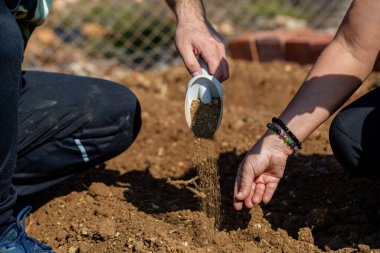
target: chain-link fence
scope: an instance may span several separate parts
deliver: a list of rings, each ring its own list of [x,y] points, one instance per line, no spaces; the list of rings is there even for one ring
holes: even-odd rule
[[[47,22],[42,27],[37,29],[29,44],[25,61],[25,68],[37,68],[60,65],[61,69],[83,68],[88,63],[93,69],[101,66],[89,64],[89,60],[103,63],[101,68],[111,68],[115,65],[122,66],[129,69],[143,70],[164,68],[180,61],[173,44],[176,22],[174,16],[166,5],[164,0],[130,0],[126,1],[114,0],[91,0],[87,1],[75,0],[58,0],[53,2],[53,10]],[[209,19],[217,29],[227,40],[242,33],[262,29],[270,29],[282,26],[293,28],[308,26],[319,29],[336,29],[339,24],[351,1],[347,0],[318,0],[242,0],[238,1],[224,0],[206,0],[205,4]]]

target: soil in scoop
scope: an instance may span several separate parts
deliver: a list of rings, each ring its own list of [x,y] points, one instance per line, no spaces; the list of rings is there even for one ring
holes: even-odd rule
[[[212,139],[218,126],[219,118],[221,110],[221,106],[220,99],[213,99],[210,104],[204,104],[199,100],[193,100],[191,104],[190,112],[192,119],[192,130],[195,136],[195,137]]]
[[[220,223],[220,211],[221,201],[219,180],[218,169],[216,159],[215,142],[213,137],[218,125],[219,117],[221,109],[221,104],[219,99],[217,100],[213,100],[211,104],[204,104],[197,100],[193,100],[191,106],[192,130],[196,138],[194,142],[194,163],[197,168],[199,179],[200,177],[200,191],[206,195],[201,201],[200,206],[202,211],[203,211],[210,217],[215,218],[215,227],[219,227]]]

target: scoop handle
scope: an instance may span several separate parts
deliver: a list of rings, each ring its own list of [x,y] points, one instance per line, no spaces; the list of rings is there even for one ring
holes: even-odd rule
[[[210,104],[212,99],[211,96],[208,84],[207,83],[203,85],[199,85],[198,96],[198,97],[204,105],[205,104]]]
[[[204,60],[200,55],[198,60],[200,64],[202,73],[204,75],[210,75],[208,66],[205,60]]]

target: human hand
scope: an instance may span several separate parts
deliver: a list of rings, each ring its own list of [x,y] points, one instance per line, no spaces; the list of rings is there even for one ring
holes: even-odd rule
[[[225,44],[223,39],[206,19],[201,19],[193,18],[190,20],[178,22],[175,41],[177,49],[181,56],[186,67],[192,76],[195,76],[201,73],[201,67],[196,56],[201,56],[205,61],[208,66],[210,74],[212,75],[221,82],[229,78],[229,70],[226,58],[226,51]]]
[[[234,208],[237,210],[241,210],[244,203],[247,208],[252,208],[254,204],[258,204],[262,201],[267,204],[271,199],[285,170],[286,162],[289,155],[292,154],[292,149],[275,134],[271,132],[267,132],[248,152],[244,159],[239,166],[235,182],[234,195]]]

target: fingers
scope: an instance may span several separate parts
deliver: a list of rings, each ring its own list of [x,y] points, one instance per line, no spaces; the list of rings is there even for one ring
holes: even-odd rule
[[[265,204],[269,203],[272,198],[275,191],[278,185],[278,183],[268,183],[266,186],[264,194],[262,198],[262,200]]]
[[[238,171],[236,178],[234,188],[234,202],[233,204],[235,209],[237,210],[241,210],[243,206],[243,201],[236,198],[236,196],[240,187],[242,176],[241,177],[241,172],[239,170],[243,169],[242,168],[240,165]]]
[[[253,193],[252,202],[254,204],[259,204],[262,200],[264,193],[266,190],[266,185],[263,183],[257,183],[254,194]]]
[[[252,200],[253,195],[255,191],[256,184],[253,183],[251,189],[251,191],[249,195],[244,201],[234,198],[234,207],[236,210],[240,210],[244,207],[243,206],[244,203],[247,208],[252,208],[254,204],[251,200]],[[237,186],[235,183],[235,190]],[[236,193],[236,189],[235,192]],[[236,194],[234,195],[236,196]]]
[[[265,162],[266,159],[259,161],[258,157],[248,155],[239,166],[237,176],[235,181],[234,196],[234,208],[237,210],[241,210],[244,205],[248,208],[252,208],[253,206],[262,202],[267,203],[271,200],[281,178],[282,177],[285,164],[279,162],[274,166],[269,167],[269,162]],[[274,173],[273,169],[274,167],[278,167],[279,171]]]
[[[239,211],[242,210],[243,206],[243,201],[239,200],[238,201],[235,197],[233,201],[233,203],[235,210]]]
[[[247,208],[252,208],[254,204],[252,201],[252,198],[255,192],[256,186],[256,185],[257,184],[253,183],[251,188],[251,192],[249,196],[245,199],[244,203]]]
[[[278,183],[266,183],[268,184],[260,183],[252,183],[251,190],[251,191],[248,197],[244,200],[238,200],[236,197],[234,200],[234,207],[236,210],[240,210],[243,208],[243,204],[248,208],[252,208],[254,205],[259,204],[263,202],[266,204],[270,202],[278,185]],[[235,189],[237,189],[237,185],[235,185]]]
[[[250,194],[252,189],[253,179],[254,181],[255,176],[253,168],[250,167],[250,163],[248,163],[245,161],[247,160],[243,161],[243,165],[240,165],[238,170],[238,174],[237,178],[239,178],[238,183],[239,183],[240,180],[240,184],[238,184],[237,185],[237,192],[235,196],[236,199],[242,201],[246,199]]]
[[[251,208],[254,205],[262,202],[267,203],[271,200],[278,185],[278,184],[283,176],[286,165],[288,154],[272,149],[272,135],[265,136],[265,134],[248,152],[243,161],[239,167],[235,183],[234,196],[235,197],[234,204],[235,209],[239,210],[242,209],[244,204],[247,208]]]
[[[201,55],[206,62],[208,66],[210,74],[212,75],[221,82],[225,80],[229,77],[229,70],[228,63],[226,59],[226,48],[222,38],[208,22],[195,22],[188,25],[178,25],[176,33],[176,40],[175,40],[177,49],[181,56],[188,71],[194,76],[200,73],[201,68],[196,58],[197,55]]]
[[[243,202],[247,208],[252,208],[254,204],[251,200],[254,194],[256,185],[253,183],[254,177],[254,173],[249,163],[246,162],[245,158],[242,163],[239,166],[238,171],[235,182],[234,193],[234,208],[237,210],[241,210],[243,207]]]
[[[219,42],[212,48],[206,49],[207,50],[202,50],[202,56],[205,60],[209,68],[210,74],[214,76],[215,78],[221,82],[229,78],[229,68],[228,63],[226,59],[225,53],[225,49],[224,45]]]
[[[194,76],[199,75],[201,72],[201,67],[197,59],[193,48],[191,45],[192,44],[184,44],[182,45],[177,45],[177,49],[182,57],[183,60],[186,67],[191,75]]]
[[[243,179],[242,173],[243,169],[243,165],[241,164],[239,167],[237,176],[235,181],[234,192],[234,208],[237,210],[241,210],[243,206],[243,204],[244,202],[246,206],[250,208],[253,207],[253,202],[252,204],[251,199],[254,193],[255,188],[255,184],[252,183],[251,188],[251,189],[247,198],[244,199],[246,200],[241,200],[237,198],[236,197],[241,187],[242,183],[242,177]]]

